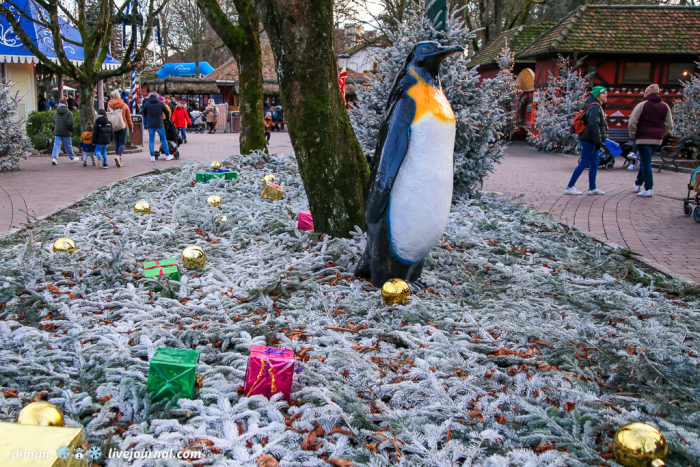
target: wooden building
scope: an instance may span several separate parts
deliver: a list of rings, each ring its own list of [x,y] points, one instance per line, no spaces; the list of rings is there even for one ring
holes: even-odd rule
[[[516,72],[521,78],[534,77],[532,91],[525,90],[521,109],[522,127],[530,129],[535,117],[539,91],[546,86],[550,73],[557,73],[557,57],[561,55],[583,60],[581,72],[594,74],[590,86],[601,85],[609,89],[609,104],[605,107],[611,133],[618,140],[627,139],[626,132],[628,118],[635,106],[643,100],[644,89],[653,82],[660,86],[662,99],[670,105],[676,99],[681,97],[681,81],[690,78],[695,71],[700,49],[700,7],[670,6],[585,5],[575,10],[552,27],[548,27],[528,44],[517,43],[517,33],[512,47],[515,53]],[[480,57],[491,45],[474,55],[482,77],[491,77],[498,69],[494,61]],[[503,44],[508,34],[514,34],[512,29],[495,38]],[[496,43],[490,51],[495,58],[500,48]]]

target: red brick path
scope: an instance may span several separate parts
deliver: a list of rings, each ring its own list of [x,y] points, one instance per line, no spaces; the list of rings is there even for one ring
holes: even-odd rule
[[[69,165],[67,156],[60,156],[58,166],[52,166],[49,157],[31,157],[20,162],[20,172],[0,174],[0,233],[27,222],[27,213],[30,218],[44,216],[78,200],[88,193],[108,184],[159,168],[169,167],[189,160],[208,161],[221,160],[231,155],[239,153],[239,133],[218,133],[212,135],[204,134],[188,134],[188,143],[180,146],[181,159],[166,162],[162,156],[158,161],[151,163],[147,144],[148,136],[142,153],[126,154],[122,157],[126,165],[120,168],[115,168],[113,156],[108,157],[109,170],[103,170],[90,166],[84,168],[79,160]],[[293,150],[287,132],[273,132],[271,138],[271,151],[281,153]],[[159,145],[159,140],[156,136],[156,150]]]
[[[654,196],[650,198],[639,197],[633,190],[636,173],[621,168],[621,159],[616,159],[616,167],[613,171],[598,170],[597,187],[605,191],[605,195],[594,196],[585,194],[588,186],[588,172],[584,171],[576,185],[584,194],[576,196],[567,195],[563,192],[577,163],[578,156],[551,155],[539,152],[522,143],[517,143],[508,148],[508,155],[493,174],[485,180],[484,190],[504,193],[513,196],[524,194],[523,201],[541,212],[551,212],[554,217],[591,233],[598,238],[605,239],[630,249],[696,282],[700,282],[700,225],[690,217],[683,217],[683,202],[673,198],[682,198],[686,197],[689,174],[666,171],[659,173],[654,169]]]

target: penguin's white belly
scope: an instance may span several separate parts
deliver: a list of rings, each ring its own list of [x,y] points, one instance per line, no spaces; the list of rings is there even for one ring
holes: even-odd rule
[[[395,255],[405,263],[415,263],[424,259],[443,234],[447,224],[450,211],[453,188],[453,154],[455,138],[455,122],[439,119],[430,113],[426,113],[416,122],[412,124],[408,149],[393,185],[389,201],[389,211],[388,215],[390,244]]]

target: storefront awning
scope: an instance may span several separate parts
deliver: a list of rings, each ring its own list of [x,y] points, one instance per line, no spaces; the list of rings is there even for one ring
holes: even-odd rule
[[[0,62],[15,63],[40,63],[39,59],[23,44],[19,36],[7,20],[4,15],[0,15]],[[22,28],[30,37],[39,50],[47,57],[55,62],[59,62],[53,46],[53,36],[51,31],[29,19],[23,17],[18,10],[14,16],[19,22]],[[13,4],[33,18],[40,20],[48,19],[48,13],[30,0],[13,0]],[[78,66],[84,64],[84,48],[63,41],[63,46],[66,56],[74,65]],[[80,33],[63,19],[59,18],[61,33],[64,37],[76,42],[82,42]],[[102,68],[115,69],[120,66],[120,62],[108,55]],[[8,6],[9,2],[4,5],[11,10],[16,10],[15,6]]]

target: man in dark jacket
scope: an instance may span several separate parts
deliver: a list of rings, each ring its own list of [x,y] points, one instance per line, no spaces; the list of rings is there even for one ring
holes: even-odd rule
[[[41,112],[42,111],[48,111],[50,108],[48,102],[45,97],[42,94],[39,98],[37,105],[37,110]]]
[[[665,135],[671,131],[673,124],[671,110],[668,105],[662,102],[659,93],[659,88],[658,84],[651,84],[645,91],[644,101],[636,106],[631,115],[628,124],[629,135],[636,143],[640,160],[638,175],[633,188],[640,196],[649,197],[653,195],[653,180],[651,162],[651,156],[662,143]]]
[[[158,134],[161,144],[166,155],[166,160],[171,160],[175,158],[170,155],[165,133],[163,121],[164,115],[169,119],[170,111],[164,103],[160,101],[156,92],[152,91],[142,107],[142,113],[149,135],[149,148],[151,156],[151,162],[156,161],[155,157],[154,144],[155,134]]]
[[[70,95],[69,95],[66,102],[67,106],[69,111],[72,111],[78,109],[78,105],[75,99]]]
[[[107,117],[106,111],[103,109],[98,109],[97,113],[98,115],[93,126],[92,140],[92,144],[96,146],[95,153],[98,160],[98,165],[103,169],[108,169],[107,158],[107,147],[114,139],[114,134],[112,125]]]
[[[583,120],[586,127],[579,136],[579,140],[581,145],[581,158],[579,164],[574,171],[570,181],[565,190],[565,194],[578,195],[583,193],[575,188],[575,184],[585,168],[589,166],[589,187],[588,194],[597,195],[602,195],[606,193],[596,187],[596,181],[597,169],[599,162],[599,151],[607,139],[607,124],[604,107],[607,102],[607,90],[601,86],[595,86],[592,90],[592,95],[588,98],[584,104],[584,115]]]
[[[75,163],[75,156],[73,150],[71,138],[74,124],[73,115],[68,109],[67,104],[65,99],[60,99],[57,110],[53,117],[54,125],[54,133],[55,137],[52,154],[52,164],[57,166],[61,146],[63,145],[69,157],[69,163]]]

